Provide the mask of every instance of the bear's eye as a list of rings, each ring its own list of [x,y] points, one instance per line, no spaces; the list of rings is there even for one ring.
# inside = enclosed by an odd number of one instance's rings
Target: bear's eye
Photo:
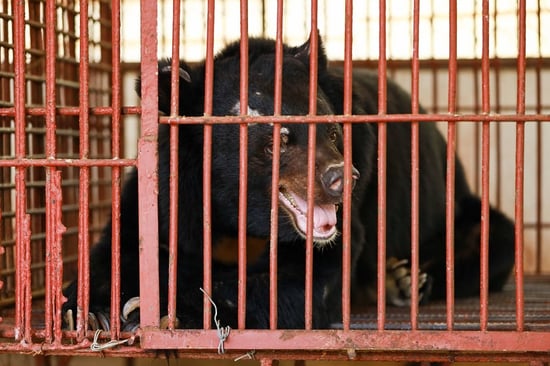
[[[336,130],[335,129],[331,129],[329,132],[329,138],[332,143],[336,143],[338,140],[338,134]]]
[[[288,140],[288,135],[282,133],[281,135],[280,142],[281,146],[280,147],[280,152],[281,154],[285,152],[286,152]],[[266,154],[271,155],[273,154],[273,141],[271,138],[269,142],[265,147],[264,150]]]
[[[288,134],[285,133],[281,133],[281,150],[285,149],[286,151],[286,145],[288,144],[289,138]]]

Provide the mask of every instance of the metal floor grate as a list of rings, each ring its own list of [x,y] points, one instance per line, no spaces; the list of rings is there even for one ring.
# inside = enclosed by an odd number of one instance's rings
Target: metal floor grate
[[[526,276],[524,284],[524,331],[550,331],[550,276]],[[488,330],[516,330],[516,308],[515,287],[514,283],[508,283],[502,292],[489,294]],[[480,330],[480,307],[479,298],[458,299],[455,303],[454,330]],[[419,307],[418,322],[418,329],[425,330],[447,330],[446,317],[446,301],[435,301]],[[406,307],[398,307],[388,306],[386,312],[386,330],[406,330],[411,329],[410,320],[410,309]],[[376,307],[372,306],[356,312],[352,315],[352,329],[377,329],[377,314]]]
[[[524,286],[524,331],[550,331],[550,276],[526,276]],[[503,292],[490,294],[489,301],[489,309],[488,330],[516,330],[516,311],[515,288],[514,283],[507,284]],[[480,330],[480,306],[478,298],[469,298],[465,299],[458,299],[455,304],[454,330]],[[446,305],[444,301],[435,301],[419,307],[418,324],[418,330],[446,330]],[[386,330],[410,330],[410,307],[400,307],[388,306],[386,312]],[[376,306],[373,306],[354,311],[352,315],[352,329],[377,330],[377,313]],[[14,307],[5,307],[0,310],[1,319],[0,326],[0,335],[14,326]],[[34,304],[32,315],[32,327],[37,330],[44,329],[44,313],[42,300],[36,300]],[[341,324],[334,324],[334,328],[341,328]]]

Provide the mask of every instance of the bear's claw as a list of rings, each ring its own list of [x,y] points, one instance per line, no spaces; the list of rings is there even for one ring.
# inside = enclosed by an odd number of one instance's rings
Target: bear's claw
[[[387,260],[386,273],[386,298],[388,303],[397,306],[411,306],[412,288],[411,268],[407,259],[398,260],[397,258],[392,257]],[[418,301],[421,302],[428,298],[431,288],[431,279],[427,273],[420,272],[418,276]]]
[[[133,297],[127,301],[124,305],[120,316],[121,320],[121,330],[127,332],[135,332],[139,327],[139,311],[137,311],[140,306],[139,297]],[[95,331],[97,330],[110,331],[110,322],[108,312],[98,311],[97,312],[88,312],[88,329]],[[75,323],[72,309],[69,309],[64,313],[63,318],[66,330],[73,331],[75,330]],[[160,320],[159,329],[168,329],[169,321],[167,316],[163,316]],[[179,318],[175,318],[174,325],[177,329],[180,324]]]
[[[124,304],[121,316],[121,319],[123,322],[127,322],[129,317],[131,313],[139,308],[140,304],[140,298],[137,296],[131,298]]]
[[[104,312],[99,311],[97,312],[88,312],[88,329],[93,330],[100,330],[109,331],[110,327],[109,316]],[[75,323],[72,309],[68,309],[63,316],[64,325],[64,329],[71,331],[75,331]]]
[[[122,312],[120,316],[121,322],[121,331],[135,331],[139,326],[139,311],[134,311],[139,308],[139,297],[133,297],[124,304]],[[110,331],[110,318],[108,310],[104,311],[96,311],[88,313],[88,329],[95,331],[97,330]],[[75,319],[72,308],[63,313],[64,329],[71,331],[75,331]]]

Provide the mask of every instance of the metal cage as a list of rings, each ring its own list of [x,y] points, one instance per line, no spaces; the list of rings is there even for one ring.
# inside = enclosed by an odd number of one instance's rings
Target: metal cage
[[[450,1],[445,21],[449,32],[447,58],[422,60],[418,51],[423,41],[419,34],[421,1],[412,2],[410,59],[387,59],[387,31],[391,24],[386,1],[377,2],[378,16],[368,20],[378,24],[378,60],[353,60],[354,25],[354,1],[344,1],[343,57],[333,63],[343,66],[345,78],[344,114],[331,116],[317,115],[314,105],[307,116],[281,116],[281,96],[276,96],[273,116],[251,116],[242,110],[238,116],[216,117],[211,115],[216,0],[205,2],[205,35],[206,56],[205,109],[203,117],[178,116],[178,93],[172,92],[172,116],[158,116],[159,3],[141,0],[140,41],[141,106],[123,106],[120,18],[122,1],[2,1],[0,9],[0,224],[2,282],[0,336],[0,352],[68,355],[155,356],[158,349],[169,349],[189,358],[228,358],[255,357],[267,365],[277,360],[363,360],[448,362],[457,361],[550,362],[550,279],[545,261],[550,218],[546,210],[547,165],[543,143],[548,136],[550,63],[548,54],[527,55],[527,41],[536,35],[540,47],[549,37],[542,25],[550,11],[542,2],[518,1],[511,16],[516,22],[517,51],[513,57],[499,57],[491,51],[491,30],[497,15],[490,0],[483,0],[471,20],[479,29],[480,57],[460,59],[457,22],[457,1]],[[238,329],[233,329],[227,339],[220,340],[219,330],[212,322],[212,304],[204,297],[204,330],[175,329],[174,323],[161,330],[158,273],[157,131],[159,123],[171,125],[172,154],[177,154],[177,125],[189,123],[204,125],[204,226],[209,228],[212,218],[210,201],[211,125],[222,123],[239,124],[241,149],[240,218],[237,254],[241,268],[246,268],[246,156],[247,126],[251,123],[307,123],[314,132],[316,123],[329,121],[343,124],[345,145],[350,145],[352,123],[378,123],[378,181],[385,180],[386,124],[412,120],[413,136],[419,123],[439,123],[449,143],[448,160],[468,149],[470,178],[482,198],[482,214],[487,214],[490,200],[499,207],[508,207],[515,222],[515,272],[504,292],[489,297],[485,271],[481,279],[480,298],[457,300],[448,295],[446,301],[420,306],[414,301],[410,308],[388,308],[384,300],[385,256],[378,255],[378,304],[366,309],[350,309],[350,247],[344,244],[343,295],[343,319],[337,330],[311,330],[312,239],[306,245],[306,327],[302,330],[277,329],[277,245],[271,244],[270,330],[246,329],[246,270],[239,270]],[[87,310],[89,282],[88,252],[107,216],[113,217],[111,330],[97,335],[86,329],[85,317],[79,317],[75,332],[62,329],[63,282],[73,276],[80,278],[79,306]],[[136,166],[139,174],[140,262],[141,318],[138,332],[123,332],[120,327],[119,283],[120,237],[120,197],[125,168]],[[366,67],[377,69],[380,77],[378,115],[351,115],[351,69]],[[403,77],[410,82],[412,114],[387,115],[385,77]],[[239,1],[241,51],[240,102],[248,106],[248,69],[249,9],[247,0]],[[137,158],[125,158],[122,149],[125,117],[138,114],[141,120]],[[174,0],[172,4],[170,54],[177,61],[181,52],[182,1]],[[269,4],[275,7],[277,53],[282,51],[284,13],[294,4],[281,0],[271,3],[261,1],[263,12]],[[210,292],[211,233],[204,229],[204,290]],[[318,0],[307,2],[310,17],[304,20],[314,40],[319,36]],[[344,243],[349,242],[349,191],[344,200]],[[422,103],[430,113],[420,114],[421,85],[429,85],[431,100]],[[447,186],[447,224],[453,225],[452,184]],[[417,273],[418,240],[412,237],[412,272]],[[385,221],[379,220],[379,253],[384,253]],[[513,77],[514,101],[507,103],[505,81]],[[384,183],[377,198],[380,211],[385,212]],[[317,42],[312,42],[312,76],[316,69]],[[413,301],[418,298],[418,276],[412,275]],[[533,28],[526,25],[527,14],[534,15],[539,24]],[[174,168],[171,194],[176,195],[178,167]],[[413,196],[418,199],[418,176],[412,176]],[[274,75],[280,87],[282,67],[279,63]],[[413,202],[413,223],[418,219],[418,202]],[[168,250],[176,254],[176,238],[171,238]],[[271,242],[276,244],[277,226],[272,224]],[[350,149],[344,149],[346,165],[351,166]],[[505,141],[513,141],[515,148],[510,155]],[[418,138],[413,137],[413,157],[418,150]],[[487,253],[487,240],[481,240],[481,253]],[[166,311],[174,319],[175,310],[173,302]],[[453,275],[453,261],[449,256],[448,275]],[[447,280],[448,293],[453,294],[453,280]],[[177,282],[176,269],[171,266],[170,277]],[[311,141],[308,156],[314,156],[315,145]],[[448,169],[447,179],[452,182],[455,171]],[[277,210],[277,197],[272,197],[272,210]],[[482,238],[487,236],[488,225],[482,226]],[[447,249],[452,247],[452,237],[447,235]],[[471,103],[459,98],[466,93]],[[218,354],[221,341],[225,354]],[[313,80],[310,95],[317,88]],[[413,158],[413,172],[419,162]]]

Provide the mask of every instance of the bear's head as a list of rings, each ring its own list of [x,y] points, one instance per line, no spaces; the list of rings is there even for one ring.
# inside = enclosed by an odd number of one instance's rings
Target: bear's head
[[[280,167],[278,191],[279,209],[278,229],[280,242],[293,242],[297,239],[306,237],[308,204],[307,198],[309,125],[304,123],[282,123],[280,129]],[[338,207],[343,199],[344,173],[342,127],[337,123],[323,123],[316,126],[314,194],[313,217],[313,240],[318,247],[334,241],[338,234]],[[213,232],[236,237],[238,225],[240,132],[239,124],[217,124],[213,126],[212,171],[212,200]],[[247,126],[248,136],[247,235],[261,238],[270,238],[273,146],[273,135],[274,125],[270,123],[252,123]],[[273,115],[275,62],[275,41],[251,38],[249,42],[248,106],[244,109],[248,115]],[[310,41],[298,47],[283,47],[282,115],[307,115],[309,111],[309,79]],[[236,42],[228,46],[217,55],[214,62],[213,116],[239,115],[241,110],[240,99],[240,43]],[[201,115],[204,104],[204,64],[197,68],[190,68],[183,61],[180,65],[180,113],[184,115]],[[169,84],[170,69],[168,61],[159,63],[159,107],[165,114],[169,113]],[[333,105],[322,88],[317,86],[317,115],[335,114]],[[327,60],[320,40],[318,54],[318,74],[320,78],[327,73]],[[352,179],[356,181],[360,173],[353,167]]]

